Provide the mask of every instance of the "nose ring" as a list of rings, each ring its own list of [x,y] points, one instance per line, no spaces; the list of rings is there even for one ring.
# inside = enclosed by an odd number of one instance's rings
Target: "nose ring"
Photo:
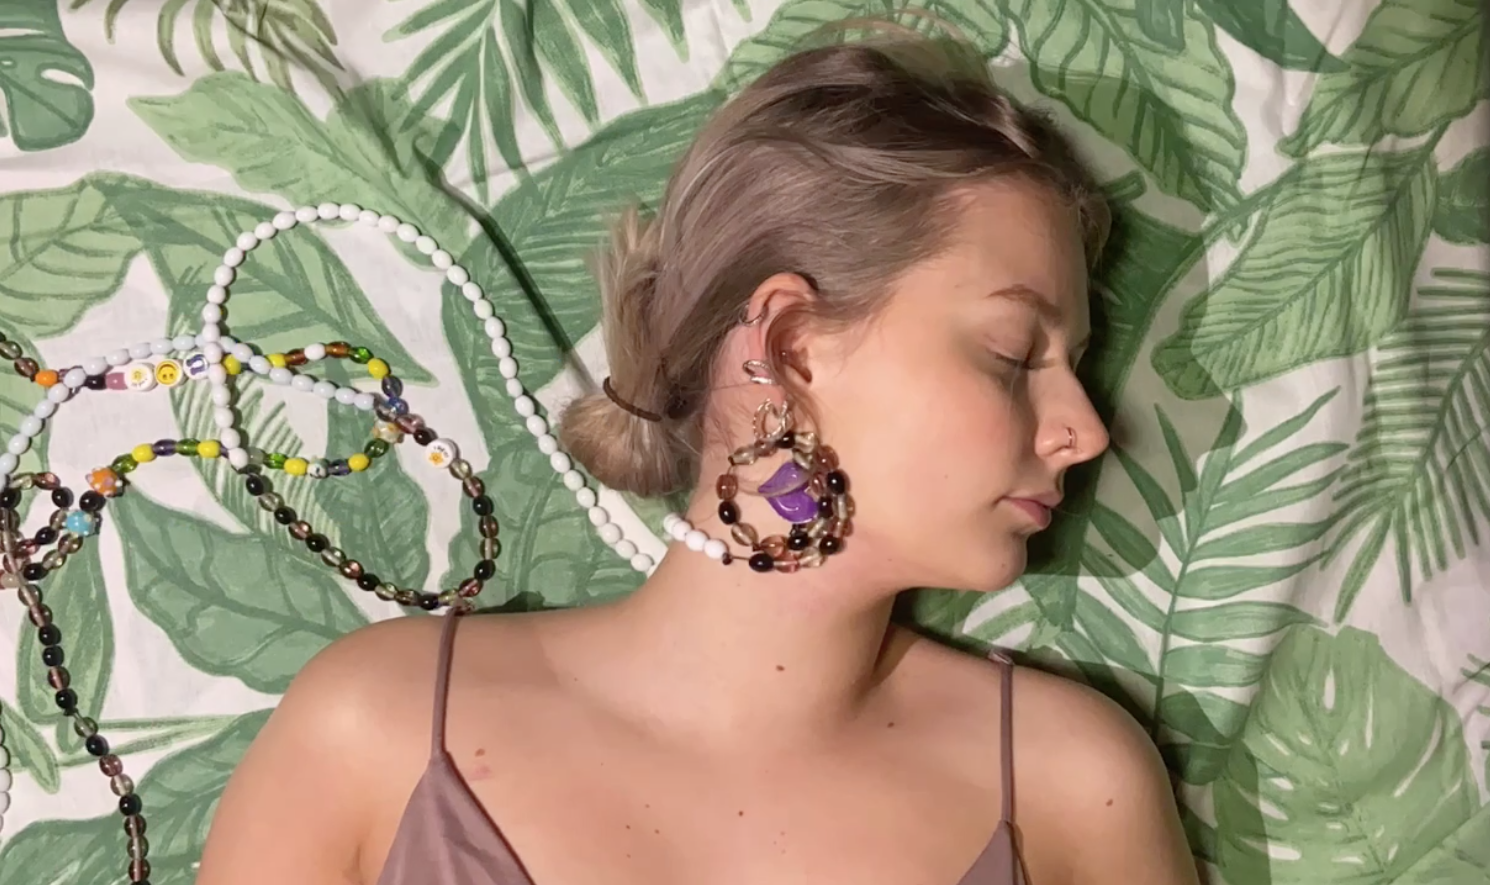
[[[1076,448],[1077,439],[1074,429],[1068,426],[1067,431],[1067,441],[1065,445],[1065,448],[1073,450]]]

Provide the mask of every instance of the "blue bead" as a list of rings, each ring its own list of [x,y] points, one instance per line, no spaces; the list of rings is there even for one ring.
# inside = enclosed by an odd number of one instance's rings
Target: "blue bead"
[[[390,396],[384,399],[384,405],[387,410],[396,417],[401,417],[407,414],[409,410],[409,406],[406,401],[397,396]]]
[[[173,440],[161,440],[152,444],[152,449],[157,456],[162,457],[171,456],[176,454],[176,442]]]
[[[94,534],[98,527],[98,519],[94,514],[80,510],[76,510],[69,513],[65,521],[65,528],[74,535],[87,536]]]
[[[383,378],[381,384],[381,388],[384,394],[389,397],[400,397],[403,392],[403,382],[395,376],[390,374]]]

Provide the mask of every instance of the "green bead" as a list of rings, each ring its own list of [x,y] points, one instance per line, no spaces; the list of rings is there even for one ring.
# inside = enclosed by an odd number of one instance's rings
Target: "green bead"
[[[373,439],[368,441],[364,449],[364,453],[373,458],[380,457],[388,452],[389,446],[385,440],[379,439]]]
[[[134,471],[138,465],[137,461],[129,454],[125,454],[119,456],[114,459],[111,465],[111,469],[117,474],[124,475]]]
[[[356,363],[365,365],[373,358],[373,354],[367,347],[354,347],[350,353],[350,358]]]
[[[175,450],[178,455],[190,456],[194,456],[198,454],[199,440],[187,438],[186,439],[177,440]]]
[[[288,459],[288,456],[282,453],[265,453],[265,466],[274,469],[282,469],[285,463]]]

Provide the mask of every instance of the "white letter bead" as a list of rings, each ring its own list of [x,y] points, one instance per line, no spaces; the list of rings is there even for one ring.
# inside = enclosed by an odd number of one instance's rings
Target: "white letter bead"
[[[214,270],[213,279],[216,284],[226,287],[234,281],[236,275],[234,271],[231,267],[221,265]]]
[[[242,251],[250,251],[258,245],[260,238],[252,231],[245,231],[239,235],[234,244]]]
[[[613,545],[616,553],[621,557],[628,560],[637,554],[638,550],[635,544],[629,540],[623,539]]]
[[[692,551],[701,551],[709,539],[705,533],[699,530],[695,529],[686,534],[684,538],[685,545]]]
[[[446,270],[446,278],[450,283],[458,286],[462,286],[469,281],[469,273],[462,267],[458,265],[453,265]]]
[[[608,512],[603,508],[596,506],[588,509],[587,514],[590,521],[597,528],[610,522],[610,518]]]
[[[277,230],[287,230],[293,228],[299,223],[295,213],[290,211],[283,211],[276,214],[272,220],[272,226]]]
[[[623,539],[623,533],[620,527],[613,523],[608,523],[598,528],[598,534],[602,541],[608,545],[614,545]]]
[[[598,497],[592,489],[586,487],[578,490],[575,494],[576,500],[580,507],[587,509],[597,505]]]
[[[548,429],[547,422],[540,416],[535,415],[527,418],[525,422],[526,428],[531,435],[538,436],[547,433]]]
[[[566,488],[572,492],[576,492],[580,489],[585,487],[585,479],[582,473],[575,470],[570,469],[563,472],[563,481]]]
[[[437,249],[430,254],[431,264],[436,268],[442,270],[446,270],[453,266],[453,257],[447,252],[441,249]]]

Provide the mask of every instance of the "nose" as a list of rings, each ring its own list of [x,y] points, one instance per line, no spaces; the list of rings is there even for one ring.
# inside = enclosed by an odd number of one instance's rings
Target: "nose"
[[[1072,376],[1070,381],[1074,388],[1059,399],[1059,405],[1049,410],[1040,423],[1039,437],[1036,442],[1037,451],[1041,457],[1053,462],[1059,470],[1098,458],[1108,447],[1110,438],[1107,430],[1078,381]]]

